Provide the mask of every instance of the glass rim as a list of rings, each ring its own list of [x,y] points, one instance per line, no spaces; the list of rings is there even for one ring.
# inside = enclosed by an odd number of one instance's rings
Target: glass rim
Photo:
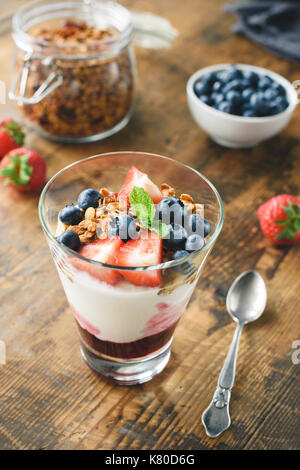
[[[112,0],[108,2],[100,4],[91,4],[78,1],[58,0],[54,0],[50,3],[43,5],[44,0],[34,0],[31,2],[26,4],[18,9],[14,14],[12,20],[12,30],[14,39],[16,44],[19,45],[21,39],[26,45],[45,48],[50,47],[55,47],[58,51],[62,51],[65,49],[79,50],[83,43],[77,43],[59,44],[42,40],[33,36],[26,31],[22,22],[23,15],[32,10],[32,15],[40,7],[37,13],[44,13],[48,11],[55,10],[55,7],[59,7],[63,13],[62,7],[68,5],[69,8],[79,7],[83,9],[92,8],[104,9],[108,10],[113,8],[121,14],[126,15],[126,27],[115,35],[104,39],[87,43],[88,50],[92,50],[97,46],[107,45],[106,46],[111,47],[116,44],[120,44],[120,48],[124,41],[130,42],[132,35],[133,27],[129,10],[122,5]],[[102,55],[101,49],[93,52],[92,57]],[[70,55],[65,57],[65,59],[75,60],[73,56]],[[20,35],[20,40],[15,36]],[[78,59],[82,59],[79,55]]]
[[[45,233],[50,240],[64,252],[68,255],[71,255],[86,262],[99,267],[104,268],[112,269],[120,271],[138,271],[159,270],[179,265],[188,261],[201,253],[207,252],[216,240],[220,233],[224,222],[224,206],[220,195],[214,185],[202,174],[188,165],[168,157],[157,154],[137,151],[119,151],[115,152],[108,152],[87,157],[72,163],[63,168],[50,178],[44,187],[39,198],[38,209],[39,216],[42,227]],[[156,265],[146,266],[138,266],[134,267],[130,266],[125,267],[121,267],[104,263],[87,258],[83,256],[59,242],[49,229],[43,215],[43,203],[48,190],[57,177],[67,170],[81,163],[101,157],[107,157],[113,155],[118,156],[125,155],[141,155],[161,158],[176,163],[193,172],[208,184],[208,185],[216,197],[219,205],[219,217],[214,231],[212,235],[202,248],[193,252],[188,255],[177,260],[171,260]]]

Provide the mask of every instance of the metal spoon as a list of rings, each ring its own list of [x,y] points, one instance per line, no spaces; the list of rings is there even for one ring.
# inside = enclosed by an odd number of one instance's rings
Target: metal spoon
[[[231,345],[224,364],[218,379],[218,384],[211,403],[202,415],[202,422],[208,436],[213,437],[217,437],[230,426],[231,422],[229,411],[229,404],[231,392],[234,381],[237,355],[240,337],[244,324],[251,322],[259,318],[265,309],[267,297],[266,288],[264,281],[258,272],[253,270],[249,270],[238,276],[229,289],[226,300],[226,306],[229,314],[237,324]]]

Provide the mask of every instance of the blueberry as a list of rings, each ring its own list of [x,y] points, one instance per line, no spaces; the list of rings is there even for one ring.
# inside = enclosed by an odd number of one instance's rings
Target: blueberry
[[[214,83],[216,81],[217,77],[216,73],[212,72],[209,73],[203,77],[203,82],[210,86],[211,87]]]
[[[84,214],[83,213],[79,208],[73,205],[67,205],[60,211],[59,216],[59,220],[66,225],[78,225],[83,219]]]
[[[189,254],[188,251],[184,250],[178,250],[174,252],[172,256],[172,260],[177,260],[182,258],[188,255]]]
[[[242,92],[241,94],[242,98],[243,101],[246,102],[244,101],[249,101],[250,98],[255,91],[253,88],[245,88]]]
[[[274,89],[279,95],[285,95],[286,93],[285,89],[282,85],[275,81],[274,80],[271,86],[273,90]]]
[[[211,98],[214,103],[214,104],[218,105],[220,103],[224,100],[223,94],[219,93],[212,93]]]
[[[80,241],[79,237],[76,232],[75,232],[71,230],[67,230],[57,237],[57,240],[61,243],[73,250],[76,251],[80,248]]]
[[[194,250],[199,250],[205,245],[205,241],[204,239],[201,235],[197,234],[191,234],[187,239],[185,245],[185,250],[189,252],[196,251]]]
[[[208,221],[203,217],[199,214],[191,214],[187,219],[185,228],[188,234],[196,233],[202,236],[202,237],[206,237],[210,232],[210,225]]]
[[[202,102],[210,106],[212,103],[212,101],[210,97],[206,95],[201,95],[199,98]]]
[[[259,90],[265,90],[271,86],[272,82],[273,82],[271,78],[267,76],[261,76],[258,81],[258,82],[257,86]]]
[[[244,78],[240,80],[241,85],[241,89],[243,90],[247,88],[252,88],[252,84],[250,80]]]
[[[161,220],[165,223],[174,225],[175,224],[182,224],[185,213],[185,208],[184,204],[181,200],[174,197],[167,197],[162,199],[157,206],[156,211],[155,218]]]
[[[281,96],[278,96],[270,105],[270,114],[274,115],[284,111],[288,106],[288,102],[285,97]]]
[[[266,100],[273,101],[276,97],[277,99],[278,94],[276,90],[270,87],[271,88],[267,88],[264,92],[264,97]]]
[[[183,248],[187,239],[187,233],[185,229],[182,226],[178,224],[173,224],[175,225],[169,225],[169,233],[167,237],[163,239],[164,244],[167,248],[172,249]]]
[[[238,79],[244,78],[243,77],[242,71],[234,66],[230,66],[232,67],[228,67],[225,72],[226,72],[227,76],[227,81]]]
[[[114,217],[110,222],[108,228],[108,237],[119,236],[125,242],[129,241],[128,240],[136,238],[137,233],[136,226],[135,222],[133,218],[126,214],[121,214]]]
[[[247,109],[243,111],[243,116],[246,117],[255,117],[255,113],[254,113],[253,109]]]
[[[227,81],[228,77],[227,72],[223,70],[223,71],[218,72],[217,75],[217,81],[221,82],[224,85],[228,80]]]
[[[240,105],[242,101],[241,93],[240,92],[235,90],[230,90],[226,95],[226,102],[227,100],[230,104],[231,102],[233,106]]]
[[[212,91],[215,92],[219,93],[221,90],[223,86],[223,83],[222,82],[217,80],[218,81],[215,81],[212,87]]]
[[[243,78],[250,81],[251,84],[254,88],[257,85],[259,77],[258,74],[252,71],[246,70],[244,70],[243,73]]]
[[[231,114],[232,112],[232,104],[226,101],[222,101],[218,106],[217,109],[220,111]]]
[[[199,80],[195,82],[194,86],[194,90],[195,94],[199,97],[202,95],[207,95],[210,93],[211,89],[211,87],[206,83],[200,80]]]
[[[233,109],[231,114],[239,116],[242,116],[243,112],[242,106],[235,106]]]
[[[98,191],[90,188],[84,190],[79,194],[77,204],[78,202],[78,206],[85,211],[88,207],[92,207],[97,208],[99,205],[99,199],[103,200],[103,198]]]
[[[270,103],[264,97],[264,96],[263,92],[257,92],[252,95],[250,99],[250,103],[253,108],[253,110],[257,116],[265,116],[269,114],[270,110]]]
[[[195,270],[195,266],[194,268],[192,261],[188,261],[181,263],[173,267],[174,271],[178,272],[182,274],[190,275],[192,270]],[[190,254],[185,250],[181,249],[174,252],[171,258],[173,260],[178,260],[183,258]]]
[[[241,84],[241,80],[236,80],[238,79],[230,81],[224,86],[222,92],[223,90],[224,95],[230,91],[233,90],[239,90],[239,92],[242,88]]]

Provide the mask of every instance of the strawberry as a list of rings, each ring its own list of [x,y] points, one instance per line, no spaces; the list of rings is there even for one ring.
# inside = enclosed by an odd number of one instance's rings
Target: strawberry
[[[162,239],[157,236],[154,232],[148,233],[149,237],[141,237],[135,240],[130,240],[120,248],[115,257],[115,262],[118,266],[129,267],[150,266],[160,264],[162,261]],[[161,282],[161,270],[135,271],[127,271],[120,271],[123,277],[133,284],[139,286],[145,286],[152,287],[159,286]]]
[[[20,192],[31,192],[41,188],[45,181],[46,171],[46,165],[44,160],[37,152],[22,147],[13,150],[6,154],[2,160],[0,166],[0,175],[5,178],[5,183],[9,184]]]
[[[10,118],[6,117],[2,117],[0,120],[0,159],[10,151],[14,149],[23,145],[24,143],[25,135],[22,131],[18,123]]]
[[[300,200],[294,196],[286,194],[278,195],[272,198],[258,208],[257,213],[262,231],[266,237],[276,244],[291,245],[300,240]]]
[[[101,240],[96,241],[83,245],[79,251],[79,254],[89,259],[111,265],[115,264],[114,261],[117,250],[119,250],[123,243],[119,236],[117,236]],[[102,268],[83,261],[84,260],[77,259],[73,261],[77,269],[87,272],[96,279],[103,281],[111,285],[115,285],[119,280],[121,276],[117,270],[106,268]]]
[[[159,203],[163,197],[160,191],[156,185],[149,179],[148,175],[140,171],[133,165],[128,172],[126,178],[122,187],[119,193],[119,199],[126,199],[129,205],[129,195],[134,186],[143,188],[148,193],[155,204]]]

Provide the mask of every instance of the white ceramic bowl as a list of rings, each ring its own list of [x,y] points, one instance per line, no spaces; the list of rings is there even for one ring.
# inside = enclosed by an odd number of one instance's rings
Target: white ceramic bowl
[[[194,84],[198,79],[211,72],[217,72],[225,69],[233,64],[219,64],[203,68],[193,74],[188,80],[186,89],[189,108],[194,119],[203,130],[207,132],[212,139],[221,145],[232,148],[245,148],[257,145],[261,142],[274,136],[280,132],[288,123],[297,104],[297,94],[292,84],[287,80],[278,74],[267,69],[250,65],[242,64],[234,64],[238,68],[242,70],[253,71],[259,74],[268,76],[282,85],[285,89],[289,106],[282,112],[272,116],[264,117],[246,117],[228,114],[211,107],[201,101],[194,92]]]

